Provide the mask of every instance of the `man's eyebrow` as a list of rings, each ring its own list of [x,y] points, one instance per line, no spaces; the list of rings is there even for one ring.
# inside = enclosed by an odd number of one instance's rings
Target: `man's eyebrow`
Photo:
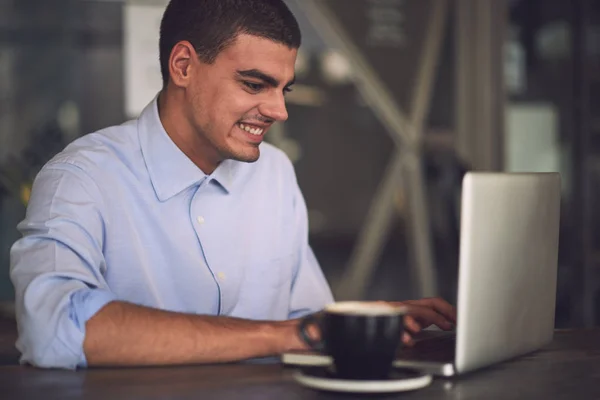
[[[259,70],[255,69],[249,70],[241,70],[243,71],[237,70],[237,74],[242,77],[259,79],[263,81],[268,85],[272,87],[278,87],[280,83],[277,79]],[[285,85],[287,87],[292,86],[295,82],[295,77]]]
[[[286,85],[285,87],[288,88],[293,85],[295,84],[296,79],[295,75]]]

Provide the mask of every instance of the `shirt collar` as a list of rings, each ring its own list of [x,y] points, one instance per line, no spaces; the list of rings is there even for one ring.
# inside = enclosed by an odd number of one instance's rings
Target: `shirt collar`
[[[224,160],[209,177],[189,159],[175,144],[167,134],[159,118],[157,96],[142,112],[138,120],[138,132],[142,153],[155,193],[160,201],[165,201],[178,194],[188,188],[199,184],[207,178],[218,183],[229,194],[238,162],[233,160]]]

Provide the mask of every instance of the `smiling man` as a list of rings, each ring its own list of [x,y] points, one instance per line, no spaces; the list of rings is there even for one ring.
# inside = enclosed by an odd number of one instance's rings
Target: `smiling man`
[[[281,0],[172,0],[165,11],[160,32],[160,63],[165,87],[136,120],[90,134],[73,142],[43,167],[35,181],[25,220],[18,226],[23,235],[11,250],[11,277],[15,286],[19,336],[17,344],[24,362],[44,367],[73,368],[96,365],[157,365],[223,362],[273,355],[304,347],[296,332],[299,317],[319,310],[334,299],[308,242],[307,210],[291,164],[283,153],[262,141],[271,124],[288,119],[284,98],[294,81],[294,66],[301,35],[296,20]],[[454,308],[438,298],[408,303],[415,318],[407,321],[412,332],[433,322],[445,329],[454,321]]]

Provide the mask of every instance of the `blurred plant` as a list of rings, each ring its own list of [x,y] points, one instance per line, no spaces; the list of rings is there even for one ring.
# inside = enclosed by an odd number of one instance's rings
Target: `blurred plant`
[[[58,122],[52,121],[33,132],[31,136],[30,144],[17,156],[13,155],[9,156],[4,163],[0,164],[0,194],[4,196],[8,196],[19,199],[25,206],[28,203],[31,192],[31,188],[34,178],[45,163],[49,161],[52,157],[66,146],[65,135]]]

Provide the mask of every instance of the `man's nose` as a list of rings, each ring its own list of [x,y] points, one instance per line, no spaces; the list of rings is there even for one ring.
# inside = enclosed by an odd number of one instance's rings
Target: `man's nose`
[[[288,114],[285,103],[285,99],[282,93],[280,94],[274,94],[266,101],[259,106],[259,111],[263,116],[276,121],[284,121],[288,119]]]

